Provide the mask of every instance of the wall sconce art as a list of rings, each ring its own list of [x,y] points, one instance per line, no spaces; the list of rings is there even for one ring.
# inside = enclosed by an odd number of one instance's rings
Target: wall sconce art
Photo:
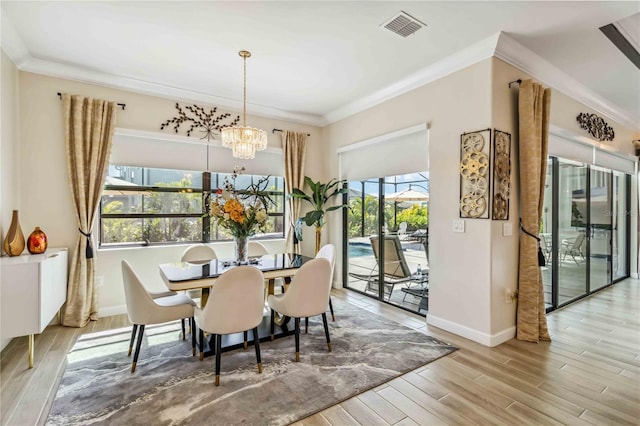
[[[577,117],[577,121],[582,129],[587,131],[593,137],[600,141],[613,141],[615,134],[613,128],[606,123],[603,119],[595,114],[580,113]]]
[[[494,169],[492,218],[495,220],[508,220],[509,216],[510,186],[510,156],[511,134],[494,129],[494,152]]]
[[[490,159],[491,129],[487,129],[468,133],[461,134],[460,159],[460,204],[459,209],[461,218],[489,218],[489,211],[488,207],[489,199],[490,169]]]

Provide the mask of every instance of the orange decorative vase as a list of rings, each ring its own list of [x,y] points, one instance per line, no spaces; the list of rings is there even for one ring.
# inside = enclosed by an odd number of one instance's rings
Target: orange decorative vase
[[[25,239],[19,221],[18,214],[18,210],[13,210],[12,220],[3,244],[4,251],[10,256],[16,256],[20,255],[23,251],[25,247]]]
[[[45,252],[48,246],[46,234],[39,228],[41,227],[36,227],[34,231],[29,235],[27,242],[27,248],[30,254],[41,254]]]

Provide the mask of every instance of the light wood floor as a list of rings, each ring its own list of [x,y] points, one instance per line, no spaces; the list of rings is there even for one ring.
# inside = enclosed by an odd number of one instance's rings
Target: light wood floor
[[[358,425],[503,424],[507,425],[548,424],[638,425],[640,421],[640,280],[627,280],[548,316],[553,342],[534,344],[512,340],[495,348],[488,348],[432,327],[427,328],[423,318],[348,291],[334,291],[333,296],[455,344],[461,350],[301,421],[296,425]],[[55,326],[48,327],[43,334],[36,336],[35,369],[27,369],[27,338],[14,339],[1,354],[1,370],[0,411],[2,424],[21,425],[43,424],[65,364],[65,356],[78,334],[121,327],[127,324],[126,317],[121,315],[102,319],[81,330]]]

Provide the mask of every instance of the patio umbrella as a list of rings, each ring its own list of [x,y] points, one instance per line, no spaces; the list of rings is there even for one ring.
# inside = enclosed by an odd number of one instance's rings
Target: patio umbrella
[[[429,201],[429,194],[424,192],[413,190],[415,189],[406,189],[401,191],[387,195],[385,195],[385,201],[396,202],[422,201]]]

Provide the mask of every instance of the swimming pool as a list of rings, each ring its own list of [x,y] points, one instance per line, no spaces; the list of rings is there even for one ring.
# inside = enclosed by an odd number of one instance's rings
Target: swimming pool
[[[349,242],[349,257],[354,257],[373,256],[373,252],[370,244],[354,242]]]

